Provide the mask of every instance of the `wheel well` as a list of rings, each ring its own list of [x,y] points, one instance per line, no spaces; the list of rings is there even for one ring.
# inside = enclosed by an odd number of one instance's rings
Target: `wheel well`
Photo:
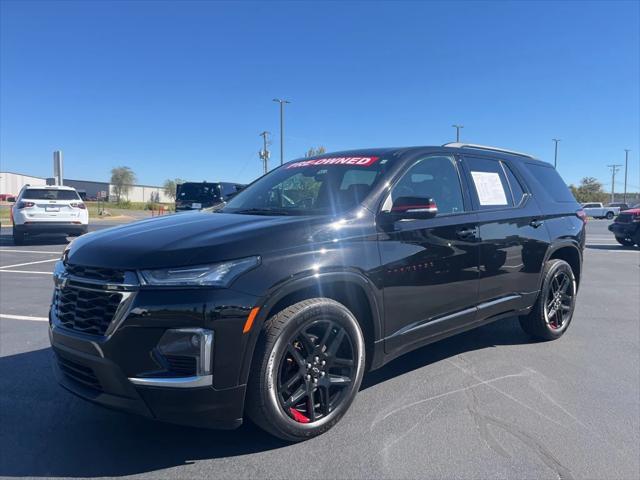
[[[560,259],[566,261],[571,267],[574,273],[576,279],[576,283],[579,285],[580,281],[581,271],[580,255],[577,249],[572,247],[562,247],[552,253],[549,259]]]
[[[360,325],[363,332],[366,349],[366,369],[368,370],[372,360],[374,349],[374,319],[369,300],[363,288],[355,283],[346,281],[336,281],[334,282],[324,283],[300,289],[288,294],[277,302],[268,312],[267,318],[279,312],[287,307],[305,299],[319,297],[332,299],[342,304],[352,312]]]

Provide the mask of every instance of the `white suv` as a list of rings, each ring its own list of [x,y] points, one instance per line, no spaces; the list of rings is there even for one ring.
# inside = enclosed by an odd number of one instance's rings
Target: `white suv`
[[[40,233],[64,233],[68,235],[80,235],[87,232],[88,224],[88,212],[85,205],[74,188],[63,186],[32,186],[26,185],[20,192],[11,211],[13,223],[13,238],[16,245],[24,244],[25,236]]]

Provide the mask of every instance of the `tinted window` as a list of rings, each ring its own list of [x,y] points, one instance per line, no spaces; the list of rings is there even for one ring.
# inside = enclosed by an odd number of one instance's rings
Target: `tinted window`
[[[231,213],[290,214],[304,215],[338,213],[351,209],[361,203],[374,186],[384,175],[393,162],[392,158],[372,156],[355,156],[351,157],[326,157],[290,162],[262,177],[254,183],[234,196],[222,211]]]
[[[503,163],[503,166],[506,173],[510,188],[512,193],[514,205],[519,205],[525,193],[520,183],[513,173],[511,169],[507,164]]]
[[[438,215],[456,213],[464,211],[464,204],[458,171],[453,158],[446,156],[432,156],[419,161],[411,167],[394,186],[391,195],[394,201],[400,197],[428,197],[434,200],[438,208]]]
[[[185,183],[178,186],[177,200],[189,202],[195,201],[196,202],[208,202],[219,198],[219,187],[217,184],[209,183]]]
[[[479,207],[481,210],[511,207],[514,203],[513,197],[501,162],[496,160],[473,157],[466,157],[465,160],[471,175],[471,181]]]
[[[569,202],[574,203],[575,199],[566,185],[560,176],[554,168],[550,166],[528,163],[524,163],[529,171],[536,179],[540,185],[550,198],[557,202]]]
[[[22,198],[26,199],[35,200],[77,200],[80,198],[76,191],[70,190],[42,189],[27,189],[22,197]]]

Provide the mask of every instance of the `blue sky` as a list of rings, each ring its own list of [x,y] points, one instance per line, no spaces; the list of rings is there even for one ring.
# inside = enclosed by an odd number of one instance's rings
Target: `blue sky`
[[[370,2],[286,3],[264,2],[114,2],[2,1],[0,8],[0,169],[42,176],[51,176],[52,150],[63,149],[67,178],[107,180],[112,166],[126,165],[134,169],[141,183],[158,184],[171,177],[247,182],[260,174],[260,131],[269,129],[274,135],[272,166],[278,161],[278,108],[272,97],[290,98],[286,119],[286,159],[301,156],[311,146],[324,145],[330,150],[364,147],[443,144],[454,139],[453,123],[463,123],[462,140],[497,145],[532,153],[553,162],[553,137],[560,137],[559,170],[568,183],[589,175],[610,183],[607,164],[624,162],[624,148],[630,148],[629,191],[640,189],[640,2]],[[621,192],[621,174],[616,189]]]

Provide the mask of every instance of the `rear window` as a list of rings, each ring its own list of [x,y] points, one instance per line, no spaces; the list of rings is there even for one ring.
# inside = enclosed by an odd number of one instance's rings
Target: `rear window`
[[[43,189],[42,189],[27,189],[22,197],[23,198],[31,200],[76,200],[80,199],[76,191],[72,190]]]
[[[529,163],[525,163],[526,167],[529,171],[536,179],[544,191],[556,202],[560,202],[575,203],[576,201],[565,183],[557,172],[553,167]]]

